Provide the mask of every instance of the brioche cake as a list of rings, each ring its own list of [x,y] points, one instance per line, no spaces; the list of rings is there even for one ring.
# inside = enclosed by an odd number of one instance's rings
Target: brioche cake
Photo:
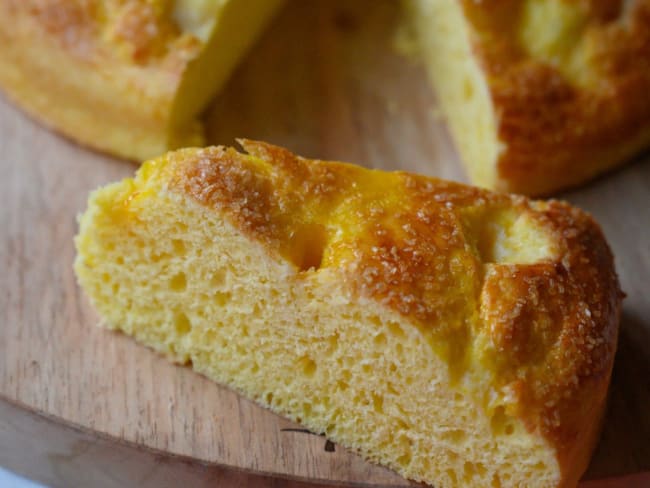
[[[530,194],[545,194],[581,183],[629,159],[650,143],[650,0],[483,0],[406,0],[423,59],[427,67],[440,104],[468,173],[474,183],[488,188]]]
[[[283,0],[0,0],[0,85],[9,96],[32,115],[80,143],[129,159],[141,160],[156,156],[172,148],[202,144],[202,128],[195,117],[225,81],[239,60]]]
[[[94,191],[80,220],[75,267],[79,282],[107,325],[261,404],[410,478],[440,487],[565,487],[574,486],[586,467],[598,437],[617,341],[621,296],[610,250],[597,224],[585,213],[559,201],[541,202],[402,172],[383,172],[341,163],[304,159],[276,146],[244,140],[245,155],[231,148],[183,149],[144,163],[135,176]]]

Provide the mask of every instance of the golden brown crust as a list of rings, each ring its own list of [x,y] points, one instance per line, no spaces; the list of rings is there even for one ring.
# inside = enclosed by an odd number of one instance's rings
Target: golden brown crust
[[[232,0],[204,3],[200,18],[196,15],[199,5],[192,1],[146,0],[0,0],[0,85],[7,95],[33,116],[78,142],[120,156],[141,161],[158,155],[172,148],[202,145],[202,128],[196,117],[207,102],[224,83],[240,58],[281,4],[281,0]]]
[[[589,457],[580,447],[590,438],[594,443],[597,436],[617,342],[621,295],[613,266],[612,256],[600,230],[591,218],[561,202],[550,202],[542,211],[540,218],[548,222],[562,250],[555,261],[537,264],[497,266],[488,273],[483,289],[481,314],[484,324],[489,324],[491,340],[496,347],[494,361],[502,387],[512,392],[519,399],[515,414],[526,422],[529,429],[539,431],[557,446],[563,471],[567,471],[576,465],[586,465]]]
[[[2,8],[7,24],[2,26],[6,36],[14,34],[23,42],[36,41],[25,36],[42,38],[65,49],[72,56],[94,65],[110,64],[135,66],[155,63],[173,78],[177,78],[188,60],[195,56],[200,48],[195,37],[180,30],[170,17],[170,3],[163,1],[143,2],[139,0],[106,1],[92,0],[1,0]],[[148,74],[157,77],[161,75],[154,72]]]
[[[268,144],[244,141],[244,146],[253,158],[223,147],[181,151],[170,155],[168,189],[188,196],[203,205],[220,210],[239,228],[266,245],[269,251],[293,259],[292,236],[316,225],[325,228],[321,267],[336,270],[351,293],[367,297],[402,314],[428,334],[439,350],[460,373],[472,364],[491,372],[496,390],[509,399],[504,405],[507,414],[521,418],[529,430],[547,438],[557,449],[561,467],[570,476],[585,466],[596,438],[616,348],[621,296],[610,250],[597,224],[587,214],[562,202],[538,202],[406,173],[385,173],[337,163],[307,160]],[[527,218],[552,242],[547,255],[532,262],[509,262],[484,256],[478,248],[476,222],[490,223],[499,212],[510,212]]]
[[[9,96],[34,116],[78,142],[131,159],[145,159],[170,149],[170,119],[173,100],[187,65],[200,51],[202,44],[190,34],[181,32],[170,19],[163,2],[78,0],[0,0],[0,41],[4,47],[0,52],[0,84]]]
[[[579,11],[578,34],[568,35],[562,53],[547,58],[523,46],[520,30],[523,23],[524,2],[512,0],[491,0],[480,2],[461,0],[473,32],[472,41],[487,78],[498,121],[498,136],[505,146],[497,164],[499,189],[532,194],[542,194],[580,183],[632,156],[650,143],[650,66],[645,60],[650,59],[650,1],[646,0],[563,0],[559,2]],[[576,61],[578,68],[566,67]]]

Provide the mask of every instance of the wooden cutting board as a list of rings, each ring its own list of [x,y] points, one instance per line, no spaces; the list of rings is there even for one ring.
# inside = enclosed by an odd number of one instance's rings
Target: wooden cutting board
[[[409,486],[403,479],[260,408],[183,367],[176,367],[122,335],[94,327],[98,319],[77,287],[72,269],[77,214],[84,209],[88,192],[97,186],[133,174],[134,165],[80,148],[31,121],[5,99],[0,100],[0,286],[0,464],[55,486],[308,486],[304,481],[357,486]],[[305,156],[346,160],[384,169],[403,169],[465,181],[421,66],[394,51],[399,15],[398,3],[391,0],[294,0],[279,16],[244,62],[206,116],[210,143],[234,144],[234,137],[258,138],[284,145]],[[626,292],[619,351],[614,372],[609,409],[601,442],[585,478],[595,479],[650,471],[650,157],[643,157],[583,188],[561,196],[593,213],[601,223],[615,253],[623,288]],[[643,475],[616,482],[593,482],[584,486],[650,486],[650,477]],[[303,480],[288,483],[267,476]]]

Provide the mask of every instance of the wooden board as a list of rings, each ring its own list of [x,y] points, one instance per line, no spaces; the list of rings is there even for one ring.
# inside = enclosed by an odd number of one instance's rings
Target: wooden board
[[[77,287],[72,269],[77,214],[84,209],[88,190],[131,174],[135,166],[78,147],[31,121],[5,99],[0,99],[0,194],[3,198],[0,226],[0,464],[56,486],[209,486],[286,486],[266,475],[343,485],[408,486],[402,478],[312,434],[296,431],[297,427],[184,368],[175,366],[121,335],[93,327],[98,319]],[[293,0],[255,47],[207,115],[210,142],[232,144],[235,137],[258,138],[278,143],[306,156],[347,160],[379,168],[409,170],[465,181],[421,66],[394,52],[393,43],[399,16],[397,2],[390,0]],[[641,158],[588,186],[561,196],[592,212],[601,223],[615,253],[618,270],[626,293],[620,342],[603,437],[585,478],[602,478],[650,470],[650,236],[650,157]],[[647,477],[623,480],[615,486],[650,485]],[[585,483],[592,488],[615,484]]]

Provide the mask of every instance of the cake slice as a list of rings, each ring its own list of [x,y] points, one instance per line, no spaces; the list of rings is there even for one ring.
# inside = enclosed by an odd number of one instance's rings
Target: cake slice
[[[144,344],[279,413],[413,479],[443,487],[574,486],[585,469],[598,437],[617,340],[621,296],[610,251],[597,224],[585,213],[562,202],[539,202],[407,173],[370,170],[348,164],[302,159],[283,149],[259,142],[241,141],[248,155],[229,148],[184,149],[144,163],[135,177],[95,190],[80,221],[75,268],[80,283],[109,328],[119,329]]]
[[[650,59],[650,0],[613,1],[521,0],[406,0],[424,59],[441,106],[469,175],[475,184],[494,189],[531,194],[545,194],[578,184],[628,160],[650,144],[650,64],[644,61]]]
[[[177,147],[202,144],[202,128],[195,117],[225,82],[239,60],[284,0],[0,0],[0,87],[17,103],[35,117],[78,142],[119,156],[141,161]]]

